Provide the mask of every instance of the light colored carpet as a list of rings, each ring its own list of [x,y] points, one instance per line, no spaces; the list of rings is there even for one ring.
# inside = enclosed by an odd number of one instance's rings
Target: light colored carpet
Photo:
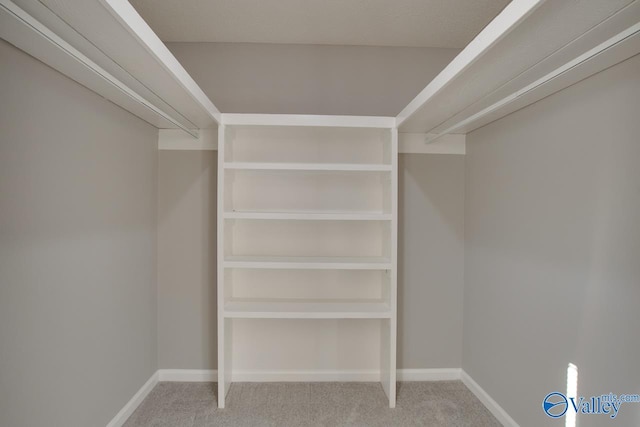
[[[216,407],[216,383],[159,383],[151,392],[126,423],[124,427],[143,427],[276,426],[378,426],[382,427],[399,426],[457,426],[492,427],[501,425],[470,391],[459,381],[437,382],[407,382],[398,384],[397,408],[388,409],[388,402],[380,385],[376,383],[233,383],[227,398],[227,408],[220,410]]]

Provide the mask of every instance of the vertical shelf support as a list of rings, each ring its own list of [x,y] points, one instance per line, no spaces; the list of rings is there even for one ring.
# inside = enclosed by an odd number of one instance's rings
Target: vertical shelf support
[[[396,354],[397,332],[397,243],[398,209],[397,203],[398,191],[398,133],[397,128],[391,128],[390,133],[392,170],[391,174],[390,197],[392,219],[391,223],[390,256],[392,267],[388,272],[389,282],[389,292],[391,316],[388,320],[381,320],[380,343],[380,374],[382,387],[388,397],[390,408],[395,408],[396,404]]]
[[[231,320],[225,319],[224,312],[225,290],[225,272],[223,267],[225,248],[224,203],[224,184],[225,175],[224,170],[226,126],[221,124],[218,126],[218,148],[217,155],[218,173],[217,177],[218,181],[217,202],[217,322],[218,344],[218,408],[225,408],[225,399],[231,384],[231,343],[232,345],[231,335],[232,329]]]

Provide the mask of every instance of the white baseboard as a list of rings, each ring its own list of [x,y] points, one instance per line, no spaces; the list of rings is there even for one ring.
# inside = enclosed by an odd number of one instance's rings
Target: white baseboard
[[[520,427],[503,408],[483,389],[464,371],[461,371],[461,380],[487,408],[498,420],[501,423],[506,427]]]
[[[417,381],[445,381],[460,380],[461,376],[461,368],[435,368],[433,369],[397,369],[397,380],[406,382]]]
[[[380,381],[380,375],[378,371],[370,370],[334,370],[330,371],[235,371],[232,375],[232,381],[237,382],[373,382]],[[459,380],[462,371],[458,368],[447,368],[443,369],[397,369],[397,381],[436,381]],[[176,382],[215,382],[217,378],[217,370],[169,369],[162,369],[158,371],[159,381]]]
[[[155,386],[158,382],[158,372],[155,372],[149,379],[124,406],[112,420],[108,423],[106,427],[121,427]]]
[[[380,375],[379,371],[369,370],[319,370],[315,371],[236,371],[232,372],[232,381],[239,382],[373,382],[380,381]]]
[[[158,371],[159,381],[170,382],[217,382],[217,370],[208,370],[186,369],[160,369]]]

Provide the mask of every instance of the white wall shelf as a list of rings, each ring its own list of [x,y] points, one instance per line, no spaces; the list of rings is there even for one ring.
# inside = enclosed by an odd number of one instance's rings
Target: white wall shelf
[[[231,383],[233,362],[248,360],[234,349],[261,342],[255,319],[281,319],[273,322],[285,322],[289,319],[309,319],[309,323],[302,324],[323,335],[330,334],[335,326],[321,322],[358,320],[367,323],[367,331],[375,331],[366,353],[379,355],[379,377],[391,407],[395,407],[397,298],[397,162],[398,142],[393,120],[338,117],[223,115],[223,125],[218,128],[218,403],[222,408]],[[284,323],[278,336],[279,346],[296,346],[297,338]],[[239,369],[263,370],[265,366],[243,366]],[[369,369],[370,358],[362,368]],[[266,351],[257,347],[251,351]],[[303,366],[310,371],[315,366]]]
[[[306,171],[347,171],[380,172],[390,172],[392,169],[391,165],[378,164],[332,163],[258,163],[244,162],[242,163],[226,163],[224,167],[227,169],[242,170],[287,170],[291,171],[295,170]]]
[[[397,125],[403,133],[428,133],[426,140],[431,141],[452,133],[465,134],[526,106],[628,58],[640,53],[640,35],[635,27],[640,19],[640,2],[629,0],[589,1],[571,2],[535,0],[514,0],[465,47],[397,116]]]
[[[225,317],[230,318],[279,318],[302,319],[388,319],[392,315],[388,302],[378,301],[340,301],[332,300],[328,301],[312,300],[305,301],[295,300],[287,301],[283,300],[269,301],[232,301],[225,303]]]
[[[215,127],[221,120],[221,113],[209,99],[159,38],[126,0],[98,0],[90,1],[58,0],[0,0],[0,36],[4,39],[84,86],[158,128],[180,129],[197,138],[200,129]]]
[[[342,270],[390,270],[392,267],[390,258],[380,257],[311,257],[291,256],[287,257],[249,256],[227,256],[224,262],[224,268],[267,269],[319,269]]]
[[[393,215],[381,212],[310,212],[290,212],[241,211],[224,212],[224,218],[231,220],[303,220],[326,221],[391,221]]]

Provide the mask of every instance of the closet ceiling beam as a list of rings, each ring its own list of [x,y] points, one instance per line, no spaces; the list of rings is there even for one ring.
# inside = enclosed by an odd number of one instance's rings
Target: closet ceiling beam
[[[221,113],[218,109],[187,72],[169,50],[166,46],[127,0],[99,0],[122,25],[126,29],[155,57],[160,65],[176,80],[192,99],[196,102],[214,119],[217,124],[221,124]]]
[[[479,33],[423,90],[399,113],[396,119],[399,127],[408,119],[416,113],[437,94],[450,84],[461,74],[493,47],[496,43],[508,34],[531,13],[546,0],[514,0]]]
[[[0,0],[0,29],[0,35],[4,39],[84,85],[104,96],[108,99],[118,104],[122,103],[124,108],[128,110],[136,106],[140,106],[149,111],[141,112],[136,109],[135,114],[144,120],[156,125],[163,125],[162,120],[168,122],[170,126],[180,128],[194,137],[198,138],[198,130],[189,128],[142,97],[121,81],[87,57],[19,7],[9,0]],[[161,121],[151,119],[148,113],[158,116]],[[89,79],[98,79],[94,84],[89,83]],[[56,49],[53,53],[51,48]]]
[[[640,0],[584,0],[580,2],[532,1],[516,0],[504,9],[397,117],[399,132],[428,134],[424,141],[431,142],[451,133],[467,133],[507,115],[626,59],[640,52],[639,39],[633,27],[640,22]]]
[[[0,0],[0,37],[82,85],[159,129],[179,129],[191,137],[199,138],[200,130],[216,126],[220,121],[221,114],[161,41],[127,1],[111,0],[91,0],[80,2],[65,0]]]
[[[449,127],[437,134],[430,134],[425,139],[426,143],[431,143],[448,134],[465,130],[471,130],[498,118],[495,113],[502,109],[509,108],[509,112],[514,111],[579,81],[607,67],[640,53],[640,22],[572,60],[530,84],[495,103]],[[504,110],[500,116],[505,115]],[[483,120],[482,124],[478,123]]]

